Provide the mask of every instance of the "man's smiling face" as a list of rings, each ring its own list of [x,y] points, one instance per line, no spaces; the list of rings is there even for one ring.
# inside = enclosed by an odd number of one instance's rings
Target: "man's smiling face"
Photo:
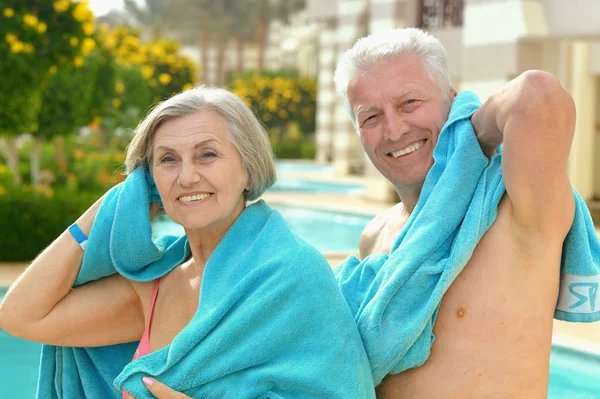
[[[348,85],[348,96],[358,127],[363,148],[376,168],[400,191],[406,187],[422,185],[426,175],[433,164],[433,152],[440,132],[448,117],[452,101],[446,101],[441,90],[429,77],[417,55],[402,55],[379,62],[365,73],[357,75]]]

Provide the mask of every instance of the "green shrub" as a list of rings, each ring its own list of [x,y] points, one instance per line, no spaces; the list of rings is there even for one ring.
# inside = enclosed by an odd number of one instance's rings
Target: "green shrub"
[[[53,193],[47,189],[37,189],[26,186],[21,188],[8,190],[0,196],[0,231],[2,231],[3,242],[0,248],[0,261],[18,262],[32,260],[73,222],[94,202],[104,193],[100,192],[76,192],[65,190],[58,190]]]
[[[245,74],[233,80],[230,87],[231,91],[242,98],[248,105],[254,109],[256,114],[269,130],[275,129],[281,133],[276,141],[281,141],[290,124],[296,124],[302,136],[313,133],[315,129],[316,96],[317,86],[315,81],[310,78],[302,78],[268,74],[257,75]]]
[[[301,158],[304,159],[315,159],[316,155],[316,145],[314,141],[305,141],[301,143]]]
[[[308,140],[299,140],[297,141],[285,141],[278,143],[272,143],[272,147],[274,152],[277,159],[314,159],[316,151],[314,141]]]

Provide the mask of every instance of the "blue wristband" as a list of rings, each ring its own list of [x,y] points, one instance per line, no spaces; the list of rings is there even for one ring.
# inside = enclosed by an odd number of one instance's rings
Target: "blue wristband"
[[[88,239],[87,237],[75,222],[68,228],[68,230],[83,250],[85,250],[87,243]]]

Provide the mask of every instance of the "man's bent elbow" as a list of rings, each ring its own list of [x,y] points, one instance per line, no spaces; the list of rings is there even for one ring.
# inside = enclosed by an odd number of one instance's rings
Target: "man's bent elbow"
[[[566,120],[574,124],[575,118],[575,107],[574,102],[571,96],[562,86],[559,80],[552,74],[544,71],[536,70],[530,70],[523,73],[520,77],[522,86],[519,92],[518,107],[522,111],[538,114],[543,114],[551,117],[556,116],[566,117]]]

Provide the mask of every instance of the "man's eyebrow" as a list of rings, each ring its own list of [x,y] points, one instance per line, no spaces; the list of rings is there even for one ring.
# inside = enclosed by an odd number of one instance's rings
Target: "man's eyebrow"
[[[359,107],[358,112],[357,110],[357,115],[359,115],[363,113],[371,112],[380,108],[376,107],[377,106],[370,106],[368,107]]]
[[[420,90],[419,90],[415,88],[408,88],[393,96],[395,97],[392,98],[398,99],[396,98],[401,98],[413,92],[420,93],[421,93]]]

